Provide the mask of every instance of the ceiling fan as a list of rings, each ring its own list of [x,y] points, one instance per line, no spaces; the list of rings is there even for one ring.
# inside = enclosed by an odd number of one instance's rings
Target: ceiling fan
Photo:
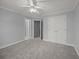
[[[32,12],[36,12],[39,13],[38,9],[40,9],[42,8],[38,6],[38,4],[37,0],[28,0],[29,3],[29,5],[23,5],[20,7],[26,7],[30,8],[31,13]],[[27,0],[26,0],[26,1],[27,1]]]

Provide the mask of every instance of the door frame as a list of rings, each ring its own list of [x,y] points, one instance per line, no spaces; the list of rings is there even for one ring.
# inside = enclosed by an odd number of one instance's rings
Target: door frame
[[[32,23],[33,25],[32,24],[33,28],[33,34],[32,34],[34,39],[35,39],[34,36],[34,21],[40,21],[40,37],[38,39],[42,40],[42,34],[41,36],[42,32],[41,29],[42,31],[41,27],[42,25],[41,24],[42,20],[40,19],[34,19]]]

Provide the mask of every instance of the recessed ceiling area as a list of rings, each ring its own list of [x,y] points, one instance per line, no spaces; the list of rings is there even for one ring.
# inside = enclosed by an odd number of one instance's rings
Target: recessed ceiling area
[[[78,0],[37,0],[38,6],[42,9],[37,9],[41,12],[39,13],[43,13],[45,15],[49,15],[62,13],[70,11],[74,9],[78,2]],[[32,16],[29,11],[29,8],[25,7],[19,7],[22,5],[28,6],[29,5],[29,1],[28,3],[29,0],[0,0],[0,6],[6,8],[7,8],[21,14],[27,16]],[[34,1],[35,0],[33,0],[33,1]],[[36,13],[36,15],[37,15],[37,14]]]

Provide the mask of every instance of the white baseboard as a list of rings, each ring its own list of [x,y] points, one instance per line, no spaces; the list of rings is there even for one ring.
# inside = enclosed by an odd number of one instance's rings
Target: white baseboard
[[[45,40],[43,41],[47,41],[55,43],[61,44],[69,46],[73,46],[74,48],[74,45],[72,44],[66,43],[65,41],[64,43],[62,42],[53,41]]]
[[[57,43],[65,45],[74,47],[78,56],[79,56],[79,47],[77,47],[73,44],[65,43],[53,41],[45,40],[43,41],[47,41]]]
[[[79,47],[74,46],[75,49],[79,57]]]
[[[74,47],[79,57],[79,48],[72,44],[64,43],[62,43],[54,41],[54,43],[64,44],[65,45]],[[5,45],[1,47],[0,48],[1,49],[5,48],[18,43],[22,42],[26,40],[28,39],[26,39],[24,40],[18,41],[11,43],[7,45]],[[47,41],[49,40],[45,40],[43,41]],[[50,40],[49,42],[51,42]]]
[[[22,42],[26,40],[31,39],[32,38],[26,38],[23,40],[18,41],[5,45],[1,47],[0,48],[1,49],[5,48],[18,43]]]
[[[26,41],[24,40],[20,40],[22,41],[18,41],[5,45],[1,47],[0,48],[1,49],[8,47],[15,44],[19,43],[23,41]]]

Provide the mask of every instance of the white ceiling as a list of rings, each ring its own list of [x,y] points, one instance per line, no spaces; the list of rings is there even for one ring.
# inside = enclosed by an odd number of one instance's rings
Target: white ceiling
[[[40,13],[42,13],[41,16],[42,14],[46,15],[57,14],[70,11],[74,9],[78,2],[78,0],[36,0],[38,1],[38,5],[43,9],[39,9]],[[33,16],[32,15],[29,11],[29,8],[20,7],[20,5],[26,4],[27,5],[28,5],[27,0],[25,3],[24,1],[26,0],[0,0],[0,6],[3,7],[7,8],[14,11],[19,13],[23,15],[29,16]],[[37,15],[36,13],[35,15]]]

